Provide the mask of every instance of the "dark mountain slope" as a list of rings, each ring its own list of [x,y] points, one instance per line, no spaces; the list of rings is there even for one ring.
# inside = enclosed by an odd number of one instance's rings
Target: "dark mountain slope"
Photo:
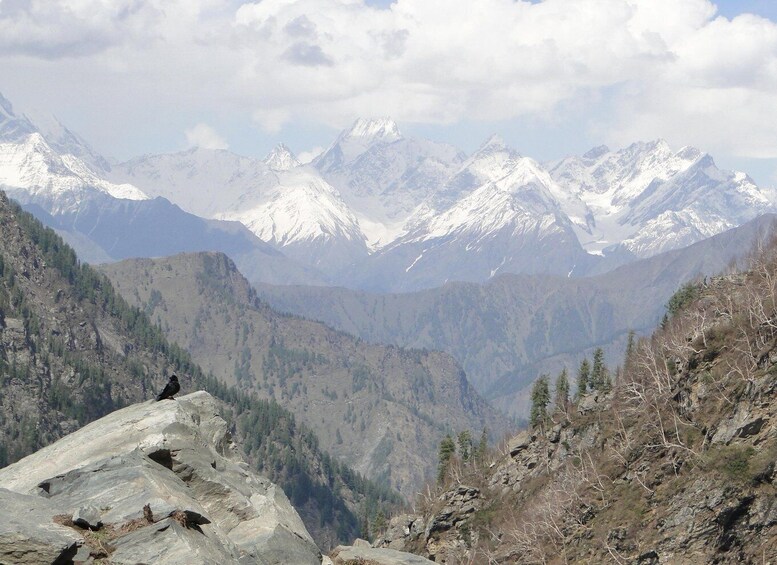
[[[275,399],[316,431],[326,449],[368,476],[385,480],[411,498],[433,474],[435,464],[427,456],[448,431],[458,432],[467,429],[478,435],[485,426],[497,438],[507,429],[506,422],[478,396],[453,358],[443,353],[366,344],[359,339],[331,329],[321,323],[279,314],[257,299],[253,289],[226,255],[200,253],[153,260],[131,260],[101,267],[124,296],[164,327],[175,341],[185,346],[203,367],[227,378],[244,390],[254,391],[261,397]]]
[[[347,467],[335,461],[320,449],[316,436],[309,428],[297,424],[293,415],[271,401],[259,400],[225,385],[201,371],[184,350],[169,342],[142,311],[128,305],[115,291],[106,277],[78,262],[75,254],[59,237],[0,193],[0,396],[0,465],[8,464],[119,407],[155,396],[173,371],[180,376],[184,393],[204,388],[223,401],[226,412],[253,465],[283,486],[323,548],[359,534],[359,514],[372,515],[382,500],[397,500]]]
[[[134,257],[155,257],[195,251],[220,251],[228,254],[244,267],[248,275],[258,280],[280,284],[291,281],[300,283],[315,284],[323,280],[323,276],[312,268],[302,267],[257,237],[240,223],[234,222],[204,219],[184,211],[164,198],[148,200],[134,200],[118,199],[103,193],[95,192],[81,202],[78,208],[51,214],[48,202],[31,197],[25,191],[17,190],[9,194],[20,201],[24,207],[46,225],[56,230],[74,246],[79,255],[91,262],[109,262]]]

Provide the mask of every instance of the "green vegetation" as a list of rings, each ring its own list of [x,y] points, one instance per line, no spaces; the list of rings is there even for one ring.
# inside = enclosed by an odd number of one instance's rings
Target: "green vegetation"
[[[589,386],[590,374],[590,364],[587,358],[584,358],[579,367],[577,377],[577,385],[576,398],[579,398],[587,392]]]
[[[440,443],[438,455],[438,465],[437,480],[438,484],[442,484],[447,476],[448,469],[452,456],[455,454],[456,446],[450,434],[447,434]]]
[[[667,314],[670,319],[692,302],[696,300],[700,296],[702,288],[698,283],[694,283],[690,282],[683,285],[672,295],[666,305]]]
[[[561,372],[556,379],[554,401],[555,409],[562,412],[566,411],[569,400],[569,381],[566,366]]]
[[[548,375],[541,375],[535,382],[532,388],[531,399],[530,424],[532,428],[544,430],[548,420],[547,406],[550,402],[549,382]]]

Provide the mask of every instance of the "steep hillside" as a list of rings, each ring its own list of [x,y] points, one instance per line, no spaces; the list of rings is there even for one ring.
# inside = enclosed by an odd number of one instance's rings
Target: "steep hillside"
[[[184,392],[205,388],[225,402],[225,410],[236,424],[233,432],[242,442],[254,467],[281,484],[297,507],[320,546],[327,547],[359,534],[359,515],[373,516],[382,501],[396,499],[320,450],[315,434],[274,402],[258,400],[223,384],[204,374],[185,351],[170,343],[141,310],[128,305],[114,290],[107,278],[81,263],[59,237],[0,193],[0,396],[0,465],[7,465],[115,409],[154,396],[173,371],[180,375]]]
[[[777,556],[777,406],[774,402],[777,387],[777,241],[755,258],[749,271],[683,287],[670,302],[670,317],[662,329],[632,345],[610,392],[587,393],[573,403],[561,397],[555,403],[539,391],[535,396],[536,427],[509,440],[503,451],[471,462],[452,455],[438,490],[422,502],[420,515],[396,517],[378,545],[415,550],[439,563],[633,563],[646,564],[773,563]]]
[[[316,322],[278,314],[260,300],[229,258],[219,254],[194,254],[154,260],[132,260],[101,267],[125,298],[148,313],[205,368],[228,379],[242,389],[255,392],[262,398],[273,398],[293,412],[299,420],[314,428],[326,449],[368,476],[384,480],[410,498],[432,474],[434,462],[427,457],[447,431],[468,429],[477,434],[485,427],[497,438],[506,430],[505,422],[476,393],[455,361],[447,354],[368,344]]]
[[[457,283],[431,290],[405,294],[373,294],[343,289],[257,285],[258,294],[275,308],[321,321],[372,342],[444,350],[457,359],[478,391],[507,412],[527,416],[526,402],[519,400],[529,384],[542,372],[557,374],[565,364],[571,367],[597,346],[607,348],[612,366],[619,362],[629,330],[648,334],[662,318],[665,303],[679,285],[694,278],[719,272],[773,230],[774,216],[769,215],[684,249],[669,252],[619,268],[605,275],[577,279],[564,277],[504,275],[482,285]]]

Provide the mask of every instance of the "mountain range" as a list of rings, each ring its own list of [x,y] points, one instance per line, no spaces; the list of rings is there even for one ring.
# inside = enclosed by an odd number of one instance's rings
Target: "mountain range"
[[[320,320],[374,342],[445,350],[461,363],[478,391],[512,413],[522,414],[524,405],[514,398],[539,371],[556,370],[600,345],[615,359],[628,330],[647,331],[657,323],[662,305],[677,285],[695,276],[712,273],[743,252],[753,239],[733,237],[737,243],[703,267],[692,246],[777,210],[775,191],[757,186],[747,174],[719,169],[710,155],[690,146],[674,151],[664,140],[634,143],[622,149],[594,148],[583,155],[542,163],[523,155],[494,135],[470,156],[447,144],[405,136],[391,118],[359,119],[311,162],[303,165],[282,143],[264,158],[240,156],[225,150],[194,148],[175,153],[142,156],[123,163],[108,163],[82,139],[56,121],[43,127],[14,111],[9,101],[0,98],[0,187],[74,246],[82,259],[92,262],[110,262],[136,257],[162,257],[184,252],[213,251],[225,253],[252,285],[299,285],[294,289],[262,287],[265,298],[281,309]],[[687,249],[688,266],[643,279],[653,285],[637,284],[654,300],[642,311],[636,306],[647,302],[619,297],[617,282],[643,274],[643,262]],[[579,318],[580,338],[571,339],[564,312]],[[474,318],[470,337],[459,331],[465,311]],[[596,314],[578,305],[581,296],[599,304]],[[508,324],[494,332],[482,331],[497,322]],[[497,300],[485,299],[497,289],[505,289]],[[343,287],[358,293],[345,299],[348,292],[324,287]],[[508,325],[511,311],[523,313]],[[413,293],[404,298],[386,298],[397,293]]]
[[[279,147],[265,160],[239,158],[239,165],[229,162],[238,158],[226,152],[197,149],[170,155],[144,157],[114,167],[109,178],[118,183],[130,183],[167,198],[194,213],[240,221],[260,237],[298,261],[324,270],[331,284],[378,291],[405,291],[436,287],[448,281],[483,282],[500,273],[540,273],[579,276],[606,271],[625,263],[689,245],[776,209],[774,191],[759,188],[746,174],[718,169],[711,156],[689,146],[674,152],[664,140],[634,144],[614,152],[602,146],[583,155],[543,164],[522,155],[494,135],[469,157],[449,145],[404,137],[395,122],[387,119],[358,120],[309,165],[299,165],[285,147]]]
[[[221,251],[229,254],[251,282],[322,284],[385,292],[411,291],[437,287],[449,281],[484,282],[499,274],[550,274],[577,277],[606,272],[629,262],[692,244],[777,209],[775,191],[757,186],[747,174],[719,169],[710,155],[690,146],[675,151],[663,140],[635,143],[617,151],[601,146],[583,154],[543,164],[521,154],[495,135],[469,156],[451,145],[405,136],[391,119],[359,119],[312,162],[304,165],[282,143],[264,158],[238,156],[228,151],[197,148],[170,154],[144,156],[112,165],[61,124],[44,129],[16,113],[4,98],[0,104],[0,187],[66,236],[84,258],[95,262],[189,251]]]

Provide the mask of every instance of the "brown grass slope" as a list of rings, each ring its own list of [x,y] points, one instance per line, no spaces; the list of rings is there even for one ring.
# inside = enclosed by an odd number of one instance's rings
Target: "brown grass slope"
[[[319,323],[277,313],[256,298],[254,291],[229,258],[218,253],[197,253],[152,260],[131,260],[101,267],[128,301],[144,309],[178,343],[182,344],[204,368],[263,398],[273,398],[316,431],[323,447],[370,478],[385,480],[410,499],[433,471],[435,447],[447,431],[469,429],[478,435],[485,426],[495,435],[505,431],[505,422],[478,396],[453,358],[443,353],[369,344]]]
[[[708,284],[684,288],[672,302],[675,312],[664,328],[637,343],[627,355],[623,369],[611,393],[591,394],[555,413],[538,429],[520,433],[483,464],[453,464],[444,484],[420,502],[420,514],[395,517],[380,544],[415,551],[442,563],[637,563],[642,564],[777,563],[777,402],[777,243],[756,252],[748,272],[714,279]]]

